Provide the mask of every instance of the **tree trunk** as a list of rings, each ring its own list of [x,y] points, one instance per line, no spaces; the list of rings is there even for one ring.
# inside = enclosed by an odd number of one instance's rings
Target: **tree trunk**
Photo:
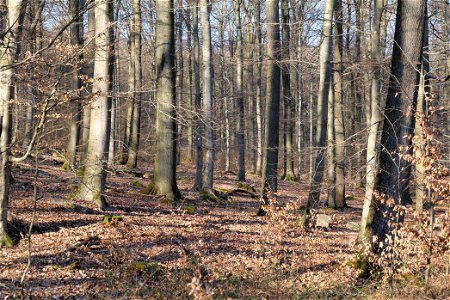
[[[381,29],[384,8],[384,0],[375,0],[375,13],[373,21],[373,26],[371,40],[371,52],[373,62],[371,86],[372,90],[371,95],[371,117],[367,144],[366,173],[365,195],[360,230],[358,238],[360,243],[367,243],[370,236],[369,227],[373,219],[373,206],[375,203],[374,191],[376,183],[376,178],[378,171],[378,154],[379,150],[378,141],[379,129],[382,121],[380,107],[380,91],[381,69]]]
[[[335,128],[333,122],[335,117],[334,104],[335,101],[334,88],[332,80],[333,74],[330,79],[328,98],[327,123],[327,162],[328,180],[328,184],[327,207],[335,209],[337,207],[336,198],[336,156],[335,133]]]
[[[270,199],[276,198],[277,188],[278,160],[279,134],[279,120],[280,98],[280,68],[278,64],[280,57],[280,31],[279,4],[279,0],[269,0],[266,2],[267,26],[267,37],[268,41],[267,50],[267,83],[266,94],[265,125],[263,161],[262,170],[262,187],[261,192],[266,204],[269,204]]]
[[[404,203],[409,184],[410,168],[409,162],[403,156],[412,154],[412,145],[411,138],[414,127],[414,116],[413,112],[417,99],[417,86],[419,82],[419,74],[422,50],[424,18],[426,0],[398,0],[397,13],[389,86],[381,141],[382,151],[380,155],[380,172],[377,178],[378,182],[374,192],[390,201],[378,201],[374,206],[373,221],[370,226],[379,243],[374,244],[374,253],[380,253],[390,245],[386,238],[394,232],[402,220],[401,214],[395,211],[395,206]],[[388,203],[393,202],[393,206]]]
[[[67,162],[72,167],[75,165],[77,148],[79,143],[81,113],[81,107],[80,102],[77,100],[70,103],[69,105],[71,113],[71,117],[69,120],[69,140],[66,154]],[[70,40],[69,42],[75,51],[83,45],[82,32],[83,17],[80,11],[81,9],[80,0],[70,0],[68,8],[69,10],[69,14],[73,20],[69,28],[70,32]],[[79,77],[79,66],[75,66],[75,70],[72,70],[71,79],[71,88],[74,93],[78,95],[80,92],[81,85],[82,83]],[[81,61],[82,56],[77,59]]]
[[[194,80],[193,75],[193,58],[192,35],[191,16],[191,12],[192,8],[190,7],[190,3],[188,3],[188,7],[186,11],[185,15],[187,34],[188,56],[188,76],[189,98],[189,105],[188,110],[192,113],[194,109],[194,104],[195,98],[194,100],[193,84]],[[192,114],[190,114],[188,119],[187,132],[187,156],[186,158],[188,162],[193,162],[193,131]]]
[[[335,13],[335,27],[333,56],[334,64],[333,81],[334,79],[334,120],[332,121],[335,129],[335,144],[336,186],[336,208],[342,208],[346,207],[345,192],[345,131],[343,109],[343,75],[344,71],[343,66],[343,19],[342,0],[336,0],[334,9]]]
[[[183,13],[183,0],[177,0],[177,8],[178,12],[176,25],[177,31],[177,56],[176,65],[177,103],[177,116],[179,121],[177,128],[177,148],[176,159],[177,165],[181,165],[181,156],[182,138],[182,134],[183,128],[181,120],[181,108],[183,100],[184,90],[183,92],[184,84],[184,76],[183,61],[184,57],[183,48],[183,24],[182,19],[184,18]]]
[[[290,81],[290,48],[290,30],[289,7],[289,0],[282,0],[282,54],[282,59],[285,61],[282,66],[282,78],[284,110],[284,172],[282,179],[290,181],[296,180],[294,169],[293,154],[293,132],[294,126],[293,122],[294,106],[291,96]]]
[[[134,51],[133,59],[134,67],[133,66],[134,74],[134,81],[133,85],[134,89],[131,91],[133,96],[132,107],[131,131],[130,134],[127,166],[134,169],[137,165],[140,134],[140,119],[141,113],[142,91],[142,71],[141,54],[142,50],[141,39],[142,30],[141,19],[141,0],[133,0],[133,20],[132,31],[133,39],[130,41],[135,45],[133,47],[129,47]]]
[[[94,75],[93,94],[95,95],[91,103],[91,112],[88,148],[85,161],[85,168],[82,182],[76,195],[76,198],[96,202],[100,209],[107,209],[108,205],[103,194],[106,181],[106,175],[105,168],[109,144],[111,120],[110,112],[111,108],[111,83],[112,77],[110,65],[111,59],[111,54],[112,30],[111,25],[113,18],[114,11],[112,1],[95,0],[95,43],[96,47],[94,63]]]
[[[245,181],[245,150],[244,129],[244,106],[243,83],[243,40],[241,20],[241,4],[242,0],[234,0],[236,20],[237,40],[236,70],[236,89],[237,97],[236,95],[238,114],[236,127],[238,147],[238,181]]]
[[[81,142],[81,160],[83,163],[88,151],[89,134],[90,130],[91,108],[91,102],[83,105],[82,112],[82,119]],[[86,43],[93,43],[95,36],[95,9],[94,5],[88,5],[89,8],[88,13],[88,30],[86,38]],[[87,74],[89,78],[93,78],[94,74],[93,73],[93,69],[91,65],[88,65],[85,73]]]
[[[257,153],[256,168],[255,173],[261,176],[262,160],[263,145],[262,126],[262,114],[261,110],[262,102],[261,88],[262,82],[262,47],[262,42],[261,19],[261,5],[260,1],[256,1],[256,30],[258,49],[258,58],[256,76],[256,113],[257,135]]]
[[[416,114],[420,116],[421,120],[415,124],[415,130],[414,134],[421,143],[414,145],[414,155],[416,159],[414,168],[416,212],[421,213],[423,210],[424,202],[426,201],[427,191],[425,183],[426,170],[424,165],[420,162],[420,158],[426,155],[426,147],[425,140],[423,140],[423,125],[428,123],[428,98],[430,95],[430,83],[426,76],[430,69],[429,64],[429,41],[427,8],[425,8],[424,21],[423,44],[422,66],[419,86],[416,109]]]
[[[195,179],[194,188],[195,189],[200,191],[203,186],[202,180],[203,176],[203,127],[202,120],[200,119],[201,103],[200,73],[200,52],[199,37],[198,4],[198,0],[193,0],[194,7],[192,11],[193,15],[193,24],[192,29],[194,48],[194,56],[193,62],[195,90],[195,116],[194,118],[196,130],[196,147],[197,151],[196,164],[196,175]]]
[[[174,25],[174,8],[173,1],[161,0],[156,0],[156,60],[157,92],[156,133],[154,167],[154,177],[152,182],[149,187],[149,192],[161,194],[165,195],[167,202],[172,203],[180,199],[181,195],[176,182],[176,122],[175,118],[176,114],[175,109],[176,105],[175,82],[175,48]]]
[[[327,116],[329,84],[331,72],[330,67],[330,52],[332,28],[332,20],[334,4],[334,0],[327,0],[324,13],[324,18],[322,26],[322,40],[320,45],[319,76],[320,76],[318,89],[317,108],[317,119],[315,135],[315,159],[311,184],[308,198],[305,223],[308,227],[310,209],[317,206],[320,198],[321,185],[324,169],[324,159],[327,130]]]
[[[202,111],[204,119],[205,129],[205,157],[203,179],[203,188],[211,189],[213,185],[214,155],[214,145],[212,111],[212,78],[211,33],[209,12],[210,8],[209,0],[200,0],[200,9],[202,28],[202,47],[203,69],[203,107]]]
[[[1,42],[0,53],[0,120],[1,124],[0,147],[0,247],[7,245],[12,247],[12,241],[7,232],[7,217],[9,197],[10,171],[10,137],[11,123],[10,100],[14,98],[13,90],[12,86],[13,68],[7,66],[16,61],[18,52],[18,47],[16,38],[21,22],[20,14],[22,9],[23,1],[19,0],[10,0],[7,2],[3,0],[0,7],[0,13],[3,19],[0,23]]]

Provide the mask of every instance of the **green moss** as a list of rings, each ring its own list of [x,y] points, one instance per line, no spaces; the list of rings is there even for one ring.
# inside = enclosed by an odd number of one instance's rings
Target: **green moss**
[[[289,181],[296,181],[297,179],[297,177],[293,174],[285,174],[282,176],[282,180]]]
[[[142,192],[140,193],[148,195],[150,194],[155,195],[153,194],[158,194],[158,189],[156,185],[152,182],[144,189],[140,191]]]
[[[202,200],[211,201],[218,203],[222,203],[223,202],[221,201],[226,199],[226,197],[222,197],[219,192],[218,192],[213,189],[203,189],[200,193],[200,197]]]
[[[62,166],[62,169],[66,171],[70,170],[70,164],[66,161],[65,161]]]
[[[360,271],[358,274],[358,279],[367,279],[371,278],[374,269],[372,265],[369,261],[369,259],[366,255],[360,254],[355,258],[355,259],[348,262],[347,261],[347,265],[352,267],[355,269]]]
[[[132,186],[140,188],[144,188],[145,186],[138,180],[132,180],[130,183]]]
[[[186,205],[181,208],[186,211],[191,213],[195,212],[196,208],[196,206],[191,204],[192,205]]]
[[[161,265],[156,263],[140,262],[137,262],[126,265],[124,268],[124,271],[131,274],[149,277],[154,280],[156,280],[160,278],[164,275],[166,271],[165,267]]]
[[[81,166],[75,169],[75,174],[80,177],[84,176],[85,170],[86,172],[86,168],[85,166]]]
[[[249,184],[242,182],[238,182],[236,186],[238,189],[242,189],[248,192],[256,194],[257,192],[255,188]]]
[[[0,239],[0,247],[3,246],[10,247],[14,246],[14,242],[12,238],[7,232],[3,232]]]
[[[106,225],[118,223],[119,222],[123,222],[123,217],[118,215],[105,215],[103,219],[103,223]]]

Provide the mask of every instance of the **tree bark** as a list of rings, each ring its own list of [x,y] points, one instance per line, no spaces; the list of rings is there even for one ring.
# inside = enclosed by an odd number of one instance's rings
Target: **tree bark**
[[[205,129],[205,156],[203,178],[203,188],[211,189],[213,185],[214,155],[214,140],[213,131],[212,108],[212,72],[211,39],[210,16],[210,5],[209,0],[200,0],[200,9],[202,28],[202,42],[203,74],[203,98],[202,111],[204,119]]]
[[[18,41],[16,38],[20,29],[21,23],[21,12],[23,8],[23,0],[2,0],[0,3],[0,16],[2,19],[0,23],[1,42],[0,53],[0,120],[1,124],[0,147],[0,247],[7,245],[12,247],[12,241],[7,232],[7,217],[9,197],[10,171],[10,139],[11,123],[10,100],[14,98],[14,90],[12,84],[14,69],[8,66],[16,61],[18,52]]]
[[[256,174],[261,175],[262,163],[263,144],[262,125],[262,113],[261,109],[262,103],[262,97],[261,93],[262,87],[262,49],[262,41],[261,18],[261,5],[260,1],[256,1],[256,32],[258,48],[257,52],[258,58],[256,76],[256,113],[257,135],[257,157],[255,171]]]
[[[279,0],[266,0],[267,28],[267,37],[268,41],[267,52],[267,60],[266,64],[267,70],[267,82],[266,93],[265,126],[264,143],[265,145],[263,154],[262,177],[262,196],[266,204],[269,204],[270,199],[276,198],[277,188],[278,162],[279,132],[280,87],[280,69],[279,65],[281,45],[280,44],[280,29],[279,4]]]
[[[174,8],[173,1],[161,0],[156,0],[156,58],[157,94],[156,133],[154,167],[154,177],[152,182],[149,187],[150,192],[166,195],[166,201],[172,203],[180,199],[181,195],[176,182],[176,114],[175,109],[176,105],[175,82],[175,48],[174,25]]]
[[[69,120],[69,140],[66,155],[67,163],[73,167],[76,162],[76,154],[79,143],[81,112],[81,106],[78,100],[70,103],[71,118]],[[73,51],[78,51],[77,49],[82,47],[83,43],[82,32],[83,17],[80,12],[81,8],[80,0],[70,0],[68,8],[69,10],[69,14],[73,20],[73,21],[69,28],[70,34],[70,38],[69,43],[72,47]],[[71,77],[71,88],[78,96],[82,83],[79,77],[79,66],[75,66],[75,68],[72,72]],[[78,60],[82,60],[82,57],[78,56]]]
[[[96,0],[95,5],[95,47],[96,45],[94,64],[94,82],[92,91],[94,95],[91,105],[91,112],[88,148],[85,161],[85,168],[82,182],[75,196],[76,198],[96,202],[99,208],[103,210],[109,207],[103,194],[106,181],[106,174],[105,169],[107,158],[109,144],[111,120],[110,112],[111,110],[111,83],[112,77],[110,65],[111,60],[112,24],[114,11],[112,0]]]
[[[333,67],[334,95],[334,99],[333,103],[334,107],[334,116],[333,125],[335,129],[335,150],[336,180],[335,184],[336,194],[336,208],[342,208],[346,207],[345,192],[345,131],[343,109],[343,75],[344,71],[343,62],[343,21],[342,0],[336,0],[334,11],[335,24],[334,45],[333,53],[334,61]]]
[[[401,205],[408,195],[410,168],[409,162],[402,157],[412,154],[412,144],[411,139],[414,128],[414,110],[417,100],[417,87],[419,83],[419,74],[422,50],[424,18],[426,0],[398,0],[397,15],[394,39],[394,45],[391,66],[391,71],[381,142],[382,150],[380,156],[380,171],[376,188],[374,192],[388,201],[378,201],[374,207],[373,220],[371,228],[379,243],[374,243],[374,253],[382,253],[389,244],[386,240],[387,236],[394,232],[402,220],[402,216],[395,210],[395,206]]]
[[[327,0],[324,13],[324,18],[322,26],[322,35],[320,47],[319,76],[320,76],[318,89],[317,108],[317,119],[315,135],[315,159],[312,178],[310,188],[307,205],[305,222],[306,226],[309,226],[309,216],[310,209],[317,206],[320,198],[321,185],[324,169],[324,157],[327,132],[326,130],[327,126],[328,92],[331,72],[330,67],[330,52],[332,28],[332,20],[334,5],[334,0]]]
[[[237,175],[239,181],[245,181],[245,147],[244,132],[245,128],[244,123],[244,104],[243,81],[243,62],[244,58],[243,53],[243,38],[241,20],[241,4],[242,0],[234,0],[236,20],[237,42],[236,69],[236,97],[238,113],[236,128],[237,135],[238,149],[238,177]]]
[[[284,180],[292,181],[296,180],[294,169],[293,154],[293,133],[294,125],[293,123],[294,107],[291,95],[290,80],[290,70],[291,72],[290,63],[290,29],[289,6],[289,0],[282,0],[282,9],[281,7],[282,15],[282,59],[285,61],[282,65],[282,78],[284,110],[284,172],[282,178]]]
[[[137,165],[139,147],[140,131],[141,106],[142,98],[142,63],[141,54],[142,50],[141,39],[142,32],[141,15],[141,0],[133,0],[133,11],[132,32],[133,38],[130,42],[134,45],[130,51],[134,51],[133,59],[134,67],[132,68],[134,72],[133,81],[133,89],[131,92],[133,96],[132,107],[131,131],[130,134],[127,166],[134,169]]]

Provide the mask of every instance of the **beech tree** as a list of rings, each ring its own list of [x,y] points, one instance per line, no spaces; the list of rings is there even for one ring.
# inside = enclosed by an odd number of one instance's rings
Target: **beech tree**
[[[0,147],[0,247],[6,245],[12,245],[12,241],[7,232],[7,217],[9,197],[10,171],[10,141],[11,121],[10,100],[14,98],[14,89],[12,89],[14,69],[11,65],[16,62],[19,48],[17,37],[20,36],[19,32],[22,20],[21,16],[24,2],[21,0],[3,0],[0,4],[0,31],[1,35],[0,60],[0,118],[1,124]]]
[[[94,77],[93,92],[94,96],[91,104],[89,137],[87,153],[84,163],[84,171],[83,180],[74,198],[92,201],[96,202],[100,209],[107,209],[108,205],[103,194],[106,181],[106,174],[105,169],[107,158],[109,144],[111,119],[110,115],[111,107],[111,86],[112,77],[110,65],[111,61],[111,53],[113,5],[112,0],[95,0],[95,42]]]
[[[394,230],[398,227],[403,218],[402,214],[397,212],[398,206],[404,203],[409,184],[410,166],[404,155],[412,154],[412,133],[414,129],[414,110],[417,99],[417,89],[419,82],[420,69],[423,40],[424,16],[426,0],[399,0],[397,6],[397,13],[390,76],[381,141],[380,166],[375,193],[378,197],[375,205],[370,206],[372,210],[367,214],[374,216],[369,225],[370,231],[369,236],[376,236],[376,241],[372,247],[374,253],[380,254],[384,251],[389,251],[390,242],[393,238]]]
[[[267,28],[267,36],[268,40],[266,69],[267,67],[267,79],[266,98],[265,121],[264,146],[262,172],[262,183],[261,193],[267,205],[270,199],[276,196],[277,190],[278,160],[279,134],[279,120],[280,98],[280,69],[278,62],[280,59],[280,29],[279,4],[279,0],[266,0]]]
[[[156,77],[157,85],[156,96],[157,106],[156,119],[154,171],[153,181],[148,185],[147,192],[157,194],[162,194],[166,196],[166,201],[172,203],[182,198],[176,182],[176,122],[175,118],[176,114],[175,110],[176,106],[175,81],[175,47],[174,24],[174,7],[173,0],[156,0]]]

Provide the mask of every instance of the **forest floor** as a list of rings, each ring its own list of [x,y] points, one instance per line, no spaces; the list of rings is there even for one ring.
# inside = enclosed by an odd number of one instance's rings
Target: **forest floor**
[[[283,208],[264,217],[256,216],[260,201],[246,192],[237,192],[227,199],[219,202],[202,200],[197,192],[192,191],[195,166],[185,165],[178,168],[178,185],[186,199],[175,206],[164,204],[160,195],[144,195],[139,192],[150,181],[129,173],[113,172],[108,174],[106,198],[115,211],[101,212],[91,203],[70,200],[70,196],[80,179],[72,172],[67,172],[49,161],[41,161],[37,184],[37,207],[31,242],[31,264],[22,286],[20,280],[28,261],[27,238],[28,226],[32,218],[34,169],[34,164],[30,161],[13,168],[15,182],[11,187],[10,215],[11,226],[17,231],[17,246],[0,249],[0,299],[20,298],[21,294],[34,299],[282,299],[368,299],[393,298],[397,299],[442,298],[450,297],[448,277],[432,276],[432,292],[425,296],[422,280],[416,276],[405,277],[402,282],[392,285],[357,279],[358,271],[353,268],[351,263],[357,252],[355,244],[361,212],[363,191],[348,189],[348,208],[341,211],[323,209],[332,219],[330,229],[314,229],[308,233],[304,231],[299,220],[298,207],[304,202],[308,191],[307,180],[299,182],[279,182],[279,205]],[[215,171],[215,188],[225,191],[236,189],[236,174]],[[249,174],[246,182],[258,189],[260,177]],[[119,215],[122,219],[104,223],[105,214]]]

